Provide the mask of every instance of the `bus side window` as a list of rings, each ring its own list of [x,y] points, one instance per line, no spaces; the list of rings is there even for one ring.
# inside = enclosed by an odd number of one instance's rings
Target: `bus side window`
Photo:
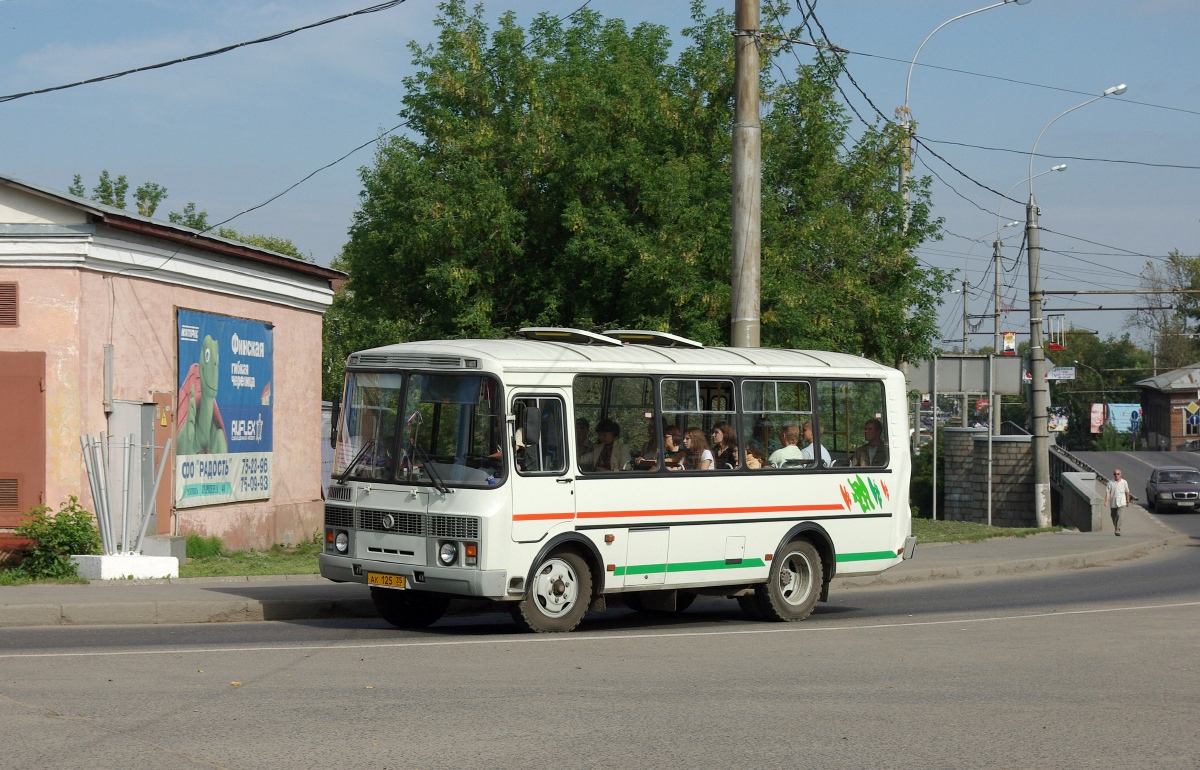
[[[517,418],[513,439],[514,458],[518,472],[524,475],[549,473],[560,474],[567,466],[568,457],[563,404],[557,397],[521,397],[514,400],[513,410]],[[522,428],[528,410],[535,410],[539,416],[540,428],[537,442],[527,441]]]
[[[746,380],[742,382],[743,440],[747,454],[753,454],[763,469],[796,469],[822,467],[829,464],[827,450],[813,439],[812,423],[813,419],[810,385],[807,381],[791,380]]]
[[[883,383],[876,380],[823,380],[818,383],[818,414],[823,443],[830,449],[834,467],[885,467],[889,465],[887,415]]]

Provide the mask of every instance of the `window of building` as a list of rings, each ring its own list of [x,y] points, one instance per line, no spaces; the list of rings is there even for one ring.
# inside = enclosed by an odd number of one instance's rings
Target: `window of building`
[[[15,327],[19,325],[18,285],[14,282],[0,283],[0,327]]]

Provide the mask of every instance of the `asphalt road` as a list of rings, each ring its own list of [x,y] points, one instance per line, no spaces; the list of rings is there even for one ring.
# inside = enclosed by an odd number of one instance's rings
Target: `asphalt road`
[[[505,615],[452,616],[426,632],[398,632],[377,621],[221,624],[208,626],[16,629],[0,631],[0,720],[6,736],[0,767],[29,768],[397,768],[654,766],[667,768],[786,767],[1198,767],[1200,758],[1196,716],[1200,711],[1200,542],[1109,567],[982,581],[962,581],[839,591],[807,622],[790,625],[747,623],[730,600],[702,600],[677,619],[646,618],[619,607],[589,618],[579,634],[519,636]]]
[[[1111,479],[1114,468],[1120,468],[1133,493],[1144,506],[1146,501],[1145,490],[1150,474],[1154,468],[1168,466],[1185,466],[1200,469],[1200,453],[1186,452],[1076,452],[1076,456]],[[1200,511],[1193,513],[1155,513],[1159,520],[1171,527],[1195,537],[1200,537]]]

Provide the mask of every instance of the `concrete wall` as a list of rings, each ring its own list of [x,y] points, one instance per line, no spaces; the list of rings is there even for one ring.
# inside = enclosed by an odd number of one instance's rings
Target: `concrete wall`
[[[987,429],[971,428],[944,428],[944,482],[938,481],[944,492],[945,519],[987,523],[988,463]],[[1001,436],[992,438],[992,501],[991,524],[1003,527],[1036,527],[1033,506],[1033,469],[1031,436]]]
[[[20,327],[0,330],[0,350],[46,352],[46,500],[53,508],[73,494],[94,510],[78,444],[80,434],[106,431],[106,418],[103,409],[103,346],[111,341],[114,348],[114,399],[147,402],[155,394],[177,392],[176,307],[267,321],[274,325],[274,382],[273,492],[270,500],[179,510],[176,530],[221,536],[231,548],[264,547],[276,542],[294,542],[311,537],[321,524],[321,314],[313,312],[160,282],[148,278],[69,268],[0,267],[0,281],[17,281],[20,286]],[[169,470],[162,483],[173,482]]]
[[[986,428],[958,428],[948,427],[943,429],[944,444],[939,448],[944,459],[944,479],[939,479],[939,485],[944,490],[943,497],[945,509],[943,519],[957,521],[970,520],[974,504],[974,454],[973,437],[986,434]]]
[[[78,438],[82,421],[81,351],[79,341],[80,297],[80,271],[73,269],[54,269],[0,267],[0,282],[14,281],[19,284],[19,327],[0,329],[0,350],[16,352],[43,351],[46,355],[45,390],[46,455],[45,502],[55,509],[71,495],[79,496],[90,506],[90,495],[80,495],[83,480]]]
[[[129,276],[118,276],[81,271],[82,319],[81,355],[84,433],[103,431],[103,346],[110,337],[114,348],[114,398],[148,402],[155,392],[177,392],[176,307],[269,322],[274,325],[274,370],[272,388],[274,415],[272,496],[269,500],[178,510],[177,531],[220,536],[232,548],[263,547],[276,542],[293,542],[309,538],[320,526],[322,512],[320,470],[321,376],[321,315],[311,312]]]
[[[1103,496],[1098,493],[1096,473],[1074,472],[1067,472],[1062,474],[1064,489],[1061,497],[1060,522],[1063,527],[1075,528],[1081,531],[1103,531],[1104,513]]]

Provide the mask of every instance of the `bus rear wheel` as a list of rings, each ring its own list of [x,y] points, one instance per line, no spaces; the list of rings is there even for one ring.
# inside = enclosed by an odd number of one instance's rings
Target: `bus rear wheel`
[[[383,619],[397,628],[408,629],[424,628],[431,625],[442,617],[448,608],[450,600],[446,597],[407,590],[402,590],[372,586],[370,590],[373,603]]]
[[[549,555],[538,565],[529,584],[524,598],[512,606],[511,611],[514,620],[523,630],[538,633],[571,631],[581,622],[591,602],[592,596],[592,578],[589,567],[583,558],[572,552],[558,552]]]
[[[806,540],[798,540],[787,544],[774,558],[768,582],[756,587],[754,599],[757,610],[765,620],[792,622],[803,620],[811,614],[820,593],[823,573],[821,557],[814,546]]]

